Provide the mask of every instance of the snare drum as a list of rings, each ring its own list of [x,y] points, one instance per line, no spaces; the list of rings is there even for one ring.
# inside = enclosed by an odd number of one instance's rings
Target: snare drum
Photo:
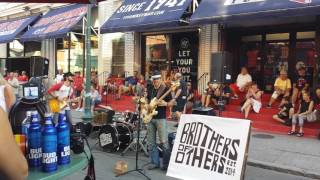
[[[102,127],[99,132],[99,144],[101,148],[108,152],[112,152],[117,151],[121,148],[121,149],[126,147],[131,143],[133,138],[132,135],[132,130],[130,126],[126,124],[122,123],[115,123],[113,124],[109,124]]]

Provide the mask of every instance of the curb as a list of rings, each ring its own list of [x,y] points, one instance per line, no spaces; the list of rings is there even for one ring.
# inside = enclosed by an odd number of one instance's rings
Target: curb
[[[293,167],[285,166],[272,163],[264,162],[256,160],[250,159],[248,159],[247,164],[249,166],[257,167],[259,168],[271,170],[283,173],[290,174],[294,175],[299,176],[316,179],[320,179],[320,172],[315,172],[302,169]]]

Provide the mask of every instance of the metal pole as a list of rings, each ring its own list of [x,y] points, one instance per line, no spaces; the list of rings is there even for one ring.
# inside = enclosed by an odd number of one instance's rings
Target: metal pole
[[[91,10],[92,6],[90,3],[88,6],[87,16],[86,33],[85,37],[86,45],[85,44],[86,50],[86,73],[85,90],[85,94],[86,94],[90,93],[90,89],[91,83],[90,78],[91,80]],[[89,97],[85,96],[85,107],[84,116],[81,118],[85,121],[88,122],[92,120],[91,105],[91,97]],[[93,2],[91,1],[91,3],[95,3]]]

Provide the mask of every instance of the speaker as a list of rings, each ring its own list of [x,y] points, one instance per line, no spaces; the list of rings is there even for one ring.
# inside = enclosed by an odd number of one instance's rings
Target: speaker
[[[224,52],[213,53],[211,57],[211,78],[211,82],[224,83],[232,83],[232,75],[233,71],[232,64],[233,64],[232,59],[232,55],[230,52],[222,51]]]
[[[31,73],[30,75],[34,77],[41,76],[43,76],[48,75],[49,65],[49,60],[45,58],[41,57],[34,56],[36,57],[31,57],[30,62],[30,67],[31,69],[30,73]]]
[[[204,115],[211,116],[216,116],[215,112],[213,108],[208,108],[210,107],[205,108],[199,107],[200,108],[196,108],[192,109],[192,114]]]

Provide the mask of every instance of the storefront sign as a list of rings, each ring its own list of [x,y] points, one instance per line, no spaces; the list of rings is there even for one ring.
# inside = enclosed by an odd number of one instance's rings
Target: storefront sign
[[[242,177],[246,160],[245,154],[248,146],[248,139],[250,128],[250,121],[246,120],[233,119],[209,116],[183,114],[180,120],[172,153],[168,170],[167,175],[175,178],[187,180],[240,180]]]
[[[11,41],[22,31],[32,22],[39,16],[32,16],[25,18],[21,19],[8,21],[0,22],[0,42],[7,42]]]
[[[198,57],[198,36],[197,32],[192,32],[194,33],[178,33],[173,35],[172,38],[173,45],[173,49],[174,55],[173,53],[172,69],[175,69],[183,75],[183,79],[188,82],[192,82],[194,88],[195,87],[197,86],[197,79]]]
[[[126,0],[106,22],[101,28],[102,33],[106,32],[127,31],[138,28],[143,28],[143,26],[149,26],[158,25],[158,27],[162,27],[159,23],[167,22],[168,24],[172,23],[176,23],[181,17],[183,13],[191,3],[192,0]]]
[[[35,38],[36,40],[40,38],[42,39],[47,38],[54,38],[58,36],[63,36],[71,30],[83,17],[86,14],[87,10],[87,5],[80,5],[76,4],[78,5],[72,5],[51,11],[40,19],[33,27],[22,36],[22,40],[31,39]]]
[[[229,5],[234,5],[247,3],[251,3],[264,1],[266,0],[226,0],[224,4],[224,5],[228,6]]]

